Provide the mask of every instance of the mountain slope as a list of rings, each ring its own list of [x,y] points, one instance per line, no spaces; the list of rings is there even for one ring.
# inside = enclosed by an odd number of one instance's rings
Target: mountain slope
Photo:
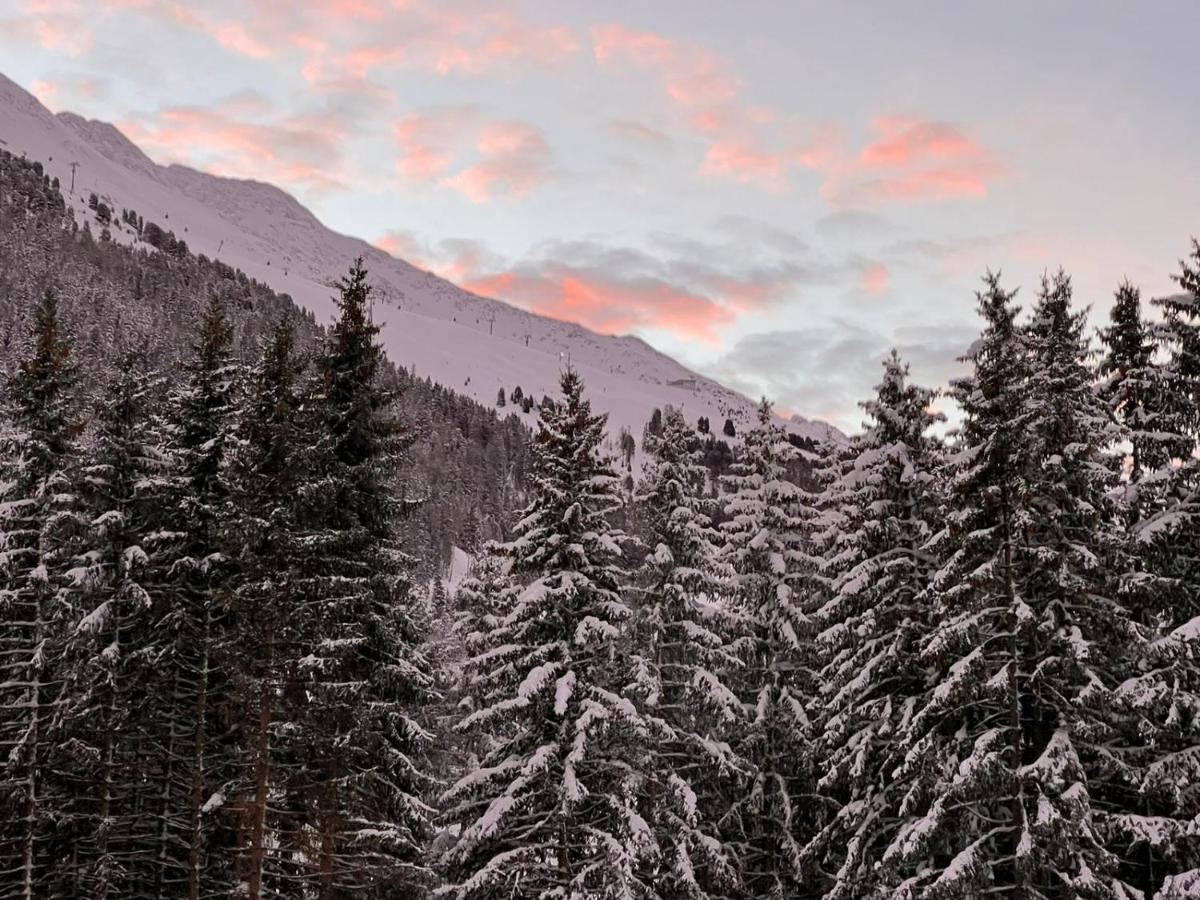
[[[0,146],[38,161],[69,191],[74,163],[74,193],[68,196],[78,219],[99,227],[87,199],[94,192],[119,215],[126,207],[175,234],[194,252],[216,258],[281,291],[326,323],[332,317],[331,287],[356,255],[364,256],[380,301],[374,312],[389,356],[399,365],[486,404],[494,404],[498,390],[519,387],[529,396],[555,395],[560,369],[567,360],[583,374],[595,407],[609,413],[612,436],[625,426],[637,437],[654,407],[669,403],[681,407],[691,420],[707,415],[717,429],[727,416],[740,428],[752,422],[755,404],[744,396],[692,372],[634,336],[603,336],[574,324],[538,316],[493,299],[479,297],[359,240],[329,230],[291,196],[270,184],[212,176],[180,165],[158,166],[113,126],[65,112],[54,115],[23,89],[0,74]],[[796,433],[818,439],[841,440],[841,434],[824,423],[792,420],[786,426]],[[127,242],[138,240],[131,228],[113,229],[112,239]]]

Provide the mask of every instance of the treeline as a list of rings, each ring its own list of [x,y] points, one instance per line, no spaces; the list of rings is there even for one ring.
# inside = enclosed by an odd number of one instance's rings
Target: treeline
[[[0,897],[171,897],[403,895],[419,888],[431,822],[425,804],[431,784],[418,761],[430,735],[418,721],[434,682],[422,649],[423,609],[407,583],[408,560],[395,539],[406,506],[395,489],[398,460],[411,438],[392,413],[392,396],[378,384],[382,354],[368,318],[366,273],[357,266],[342,283],[338,320],[313,360],[297,355],[291,320],[279,322],[249,369],[234,360],[232,328],[219,301],[205,309],[181,385],[165,384],[132,352],[106,387],[94,420],[85,428],[77,401],[79,372],[58,320],[56,294],[43,294],[23,355],[6,382],[0,477]]]
[[[77,222],[58,185],[38,164],[0,149],[0,371],[12,371],[24,352],[27,323],[46,288],[55,290],[59,299],[58,315],[64,332],[72,335],[72,354],[82,374],[79,390],[84,406],[94,405],[111,370],[130,352],[139,352],[148,368],[177,379],[209,302],[218,300],[233,329],[233,358],[250,364],[283,315],[291,317],[298,354],[315,354],[324,339],[325,328],[289,298],[221,261],[189,253],[154,251],[144,242],[130,246],[92,232],[87,222]],[[400,482],[406,498],[436,498],[436,502],[423,504],[402,524],[403,536],[418,560],[419,576],[430,579],[449,564],[452,545],[473,551],[488,540],[506,538],[513,512],[523,504],[528,430],[517,416],[498,417],[494,411],[384,360],[380,364],[381,385],[397,393],[396,412],[415,432],[416,442],[401,463]],[[137,231],[135,211],[125,210],[120,217],[127,232]]]
[[[615,529],[612,511],[622,505],[613,469],[599,454],[605,421],[591,412],[576,374],[564,375],[562,403],[545,412],[536,442],[532,498],[513,542],[495,546],[460,595],[456,622],[462,669],[447,719],[458,774],[440,796],[442,895],[463,900],[548,897],[747,898],[1026,898],[1183,898],[1200,896],[1200,459],[1200,249],[1178,276],[1183,294],[1158,301],[1158,320],[1145,320],[1136,288],[1120,287],[1098,361],[1066,275],[1044,278],[1028,316],[990,273],[977,299],[983,330],[965,359],[971,373],[949,386],[964,421],[947,439],[937,436],[936,391],[910,384],[904,364],[893,355],[866,410],[866,429],[845,448],[815,454],[816,487],[805,489],[786,473],[798,453],[764,405],[714,503],[708,500],[697,438],[675,409],[663,414],[635,502],[644,526],[636,536]]]

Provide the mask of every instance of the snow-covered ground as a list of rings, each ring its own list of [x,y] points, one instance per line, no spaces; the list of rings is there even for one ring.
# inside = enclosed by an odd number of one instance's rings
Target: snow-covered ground
[[[64,112],[55,115],[23,89],[0,74],[0,147],[43,163],[48,173],[59,178],[67,195],[75,163],[75,190],[69,198],[81,223],[92,216],[87,200],[94,192],[119,214],[127,207],[185,241],[191,250],[221,260],[288,295],[324,323],[332,320],[334,285],[356,255],[363,255],[380,299],[374,311],[388,355],[397,364],[487,405],[495,404],[498,390],[520,386],[527,396],[556,395],[558,375],[567,361],[583,375],[595,408],[609,413],[611,441],[624,426],[638,438],[654,407],[671,404],[682,408],[690,420],[706,415],[716,431],[729,416],[740,431],[754,420],[755,401],[687,369],[634,336],[603,336],[577,325],[535,315],[497,300],[477,296],[360,240],[331,231],[289,194],[266,183],[217,177],[179,165],[158,166],[112,125]],[[842,440],[841,434],[825,423],[795,419],[786,423],[790,431],[822,439]],[[129,229],[113,230],[113,239],[129,242],[136,238]],[[519,411],[510,403],[503,411]]]

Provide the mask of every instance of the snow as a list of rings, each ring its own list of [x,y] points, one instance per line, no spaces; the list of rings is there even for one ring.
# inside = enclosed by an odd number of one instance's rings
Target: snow
[[[568,359],[584,378],[595,410],[609,414],[610,444],[623,426],[639,436],[654,407],[677,405],[692,422],[702,415],[717,423],[731,417],[740,431],[754,421],[756,404],[747,397],[693,372],[634,336],[604,336],[571,323],[538,316],[501,301],[477,296],[360,240],[331,231],[289,194],[269,184],[214,176],[177,165],[159,166],[111,125],[64,112],[54,115],[23,89],[0,74],[0,138],[8,151],[42,162],[48,175],[59,178],[66,196],[71,183],[71,163],[77,163],[74,195],[67,198],[79,222],[91,221],[94,234],[100,231],[86,200],[94,191],[118,213],[128,207],[186,242],[192,251],[216,258],[289,295],[323,324],[332,320],[334,285],[355,257],[362,254],[376,289],[375,320],[382,325],[381,340],[393,362],[491,407],[501,386],[507,393],[519,385],[527,396],[556,395],[563,360]],[[796,418],[781,422],[790,432],[820,440],[844,441],[844,436],[829,425]],[[129,243],[135,238],[128,228],[112,229],[113,240]],[[536,406],[532,414],[517,413],[529,424],[536,422]],[[516,413],[510,404],[501,413]]]

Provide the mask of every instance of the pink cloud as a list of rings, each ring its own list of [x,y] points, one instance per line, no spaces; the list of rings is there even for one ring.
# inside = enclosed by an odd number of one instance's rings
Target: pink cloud
[[[836,204],[864,204],[894,202],[932,202],[960,198],[984,198],[993,183],[1008,174],[1008,170],[995,153],[971,138],[957,125],[912,117],[881,117],[872,121],[871,127],[878,135],[862,148],[855,159],[833,165],[821,193]]]
[[[473,112],[469,107],[441,107],[418,113],[412,113],[393,124],[393,134],[400,152],[397,167],[403,175],[417,179],[426,179],[442,175],[453,165],[458,153],[458,145],[462,143],[471,124]]]
[[[687,126],[703,138],[706,147],[696,170],[700,175],[723,178],[775,192],[787,190],[794,169],[814,167],[815,152],[809,139],[797,139],[796,132],[802,132],[771,107],[744,103],[741,97],[741,83],[728,60],[697,44],[675,40],[653,32],[636,31],[618,23],[596,25],[592,30],[593,53],[598,64],[615,71],[627,68],[651,73],[672,105],[685,115]]]
[[[243,55],[257,59],[263,59],[272,55],[271,47],[250,35],[243,24],[236,22],[223,22],[212,27],[212,35],[221,45]]]
[[[512,65],[527,64],[548,68],[560,66],[579,52],[580,46],[572,31],[566,27],[534,25],[504,10],[482,14],[465,12],[441,5],[414,1],[396,4],[385,12],[374,6],[369,27],[343,29],[336,42],[330,40],[331,26],[344,24],[347,16],[321,8],[301,25],[289,29],[288,40],[307,54],[303,72],[312,84],[348,77],[363,79],[376,70],[391,69],[414,70],[442,75],[461,74],[475,75]]]
[[[766,152],[756,148],[750,138],[723,137],[715,140],[710,144],[698,171],[705,175],[717,175],[727,177],[744,184],[755,183],[773,191],[782,190],[786,185],[788,158],[784,154]]]
[[[603,65],[616,66],[624,64],[653,71],[661,78],[668,96],[675,102],[686,107],[709,106],[727,102],[737,98],[740,85],[731,73],[728,63],[721,57],[695,45],[677,41],[651,32],[634,31],[618,23],[596,25],[592,30],[593,50],[596,61]]]
[[[341,161],[342,130],[334,121],[299,117],[275,118],[267,102],[258,96],[241,96],[208,107],[180,106],[164,108],[154,116],[123,122],[121,127],[133,141],[151,152],[158,152],[170,160],[197,166],[215,174],[283,182],[316,190],[326,190],[343,186],[337,174]]]
[[[651,279],[629,282],[619,282],[593,274],[557,266],[554,271],[533,275],[511,272],[485,276],[464,282],[463,287],[478,294],[503,298],[541,315],[578,323],[598,332],[610,334],[625,333],[637,328],[661,328],[682,336],[709,343],[719,342],[721,328],[733,323],[734,313],[708,297]]]
[[[886,291],[889,279],[889,271],[886,265],[879,263],[872,263],[862,273],[861,282],[862,288],[870,294],[878,296]]]
[[[475,203],[484,203],[500,195],[520,198],[541,185],[553,175],[550,149],[540,131],[528,123],[513,121],[488,121],[480,119],[470,107],[433,109],[409,115],[395,124],[393,130],[400,154],[396,165],[402,175],[417,180],[434,181],[458,191]]]
[[[42,104],[48,107],[52,107],[59,92],[59,87],[54,81],[40,79],[34,81],[31,86],[32,92]]]

